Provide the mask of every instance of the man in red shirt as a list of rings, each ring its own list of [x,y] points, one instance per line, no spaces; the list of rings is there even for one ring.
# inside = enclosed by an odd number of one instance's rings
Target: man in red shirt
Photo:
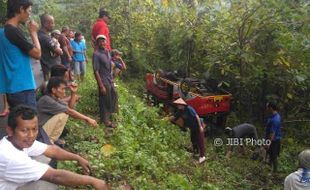
[[[109,30],[108,25],[111,17],[110,17],[108,12],[103,9],[100,9],[99,13],[99,17],[96,22],[93,26],[92,31],[92,37],[93,47],[95,47],[95,40],[98,35],[102,35],[106,36],[106,48],[110,53],[111,51],[110,38],[109,34]]]

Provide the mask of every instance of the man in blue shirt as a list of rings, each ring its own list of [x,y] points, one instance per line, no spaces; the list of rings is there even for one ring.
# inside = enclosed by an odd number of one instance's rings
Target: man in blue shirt
[[[268,102],[266,108],[267,106],[267,110],[270,115],[268,119],[267,118],[266,131],[266,139],[270,140],[271,141],[271,145],[266,145],[267,152],[269,155],[269,163],[272,167],[273,168],[273,172],[277,172],[277,157],[279,156],[281,143],[280,144],[281,136],[281,117],[279,113],[278,114],[278,109],[275,103],[271,102]]]
[[[72,50],[73,52],[74,70],[74,74],[76,79],[83,81],[86,71],[86,61],[87,63],[86,48],[85,43],[82,42],[82,34],[78,32],[76,32],[75,35],[75,39],[71,41]]]
[[[198,163],[202,163],[206,160],[205,155],[205,150],[204,129],[203,124],[202,122],[195,110],[190,106],[181,98],[180,98],[173,102],[176,106],[178,110],[176,114],[171,118],[171,120],[174,124],[180,118],[182,118],[184,122],[184,126],[189,128],[190,130],[191,141],[192,143],[194,153],[199,153],[199,158]]]
[[[31,13],[32,2],[28,0],[21,1],[17,0],[9,0],[7,3],[7,21],[3,28],[0,29],[0,93],[7,93],[7,99],[11,109],[20,104],[25,104],[33,107],[34,109],[36,106],[35,87],[35,83],[31,67],[30,57],[37,59],[40,59],[41,55],[41,47],[37,36],[38,24],[34,21],[29,21],[29,17]],[[33,43],[28,42],[23,31],[18,27],[22,24],[27,23],[27,27]]]

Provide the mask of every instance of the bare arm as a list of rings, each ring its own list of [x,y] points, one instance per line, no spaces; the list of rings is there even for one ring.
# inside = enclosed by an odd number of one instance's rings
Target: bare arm
[[[77,91],[78,85],[76,83],[72,82],[69,87],[71,92],[71,94],[70,98],[68,102],[68,107],[73,109],[74,108],[78,98]]]
[[[96,121],[96,120],[93,119],[82,114],[71,108],[68,108],[67,112],[66,113],[70,116],[74,118],[82,120],[86,122],[92,126],[96,126],[98,125]]]
[[[69,171],[63,170],[58,170],[51,168],[49,168],[41,178],[43,180],[56,184],[67,186],[76,186],[87,185],[91,185],[97,190],[106,190],[108,189],[107,185],[104,180],[96,179],[96,178],[84,175],[77,174]]]
[[[30,21],[28,25],[28,29],[33,43],[34,44],[34,48],[32,48],[29,52],[29,54],[32,58],[39,59],[41,58],[41,49],[40,42],[39,42],[37,33],[39,25],[38,27],[38,24],[34,21]]]
[[[104,94],[106,94],[106,89],[103,83],[102,82],[100,75],[98,71],[95,71],[95,77],[99,88],[101,93]]]

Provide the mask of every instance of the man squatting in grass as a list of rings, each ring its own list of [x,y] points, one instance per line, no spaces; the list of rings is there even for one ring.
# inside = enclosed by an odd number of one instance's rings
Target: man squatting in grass
[[[36,111],[31,107],[23,105],[18,105],[9,113],[7,132],[8,136],[4,137],[0,142],[0,190],[57,190],[57,185],[72,186],[90,185],[97,190],[104,190],[108,189],[105,181],[93,177],[87,176],[91,173],[89,162],[80,156],[66,151],[55,145],[47,145],[37,141],[36,140],[38,133],[38,120]],[[86,175],[77,174],[66,170],[54,169],[47,165],[50,159],[48,158],[55,158],[59,160],[73,160],[78,162]],[[41,163],[32,158],[34,158],[41,160]]]

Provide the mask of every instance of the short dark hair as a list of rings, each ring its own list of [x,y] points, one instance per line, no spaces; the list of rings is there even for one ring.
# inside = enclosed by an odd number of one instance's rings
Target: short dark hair
[[[45,13],[41,15],[40,16],[41,27],[43,27],[47,22],[49,17],[53,17],[52,16],[46,13]]]
[[[61,31],[62,33],[68,31],[69,31],[69,27],[65,26],[61,28],[63,29]]]
[[[33,3],[29,0],[8,0],[7,3],[7,19],[12,19],[10,18],[16,17],[14,16],[18,13],[20,13],[20,8],[24,9],[25,10],[29,7],[33,5]]]
[[[66,85],[67,84],[65,80],[63,78],[59,77],[51,77],[48,82],[47,87],[47,92],[48,94],[52,94],[52,90],[53,88],[57,88],[60,87],[61,83],[62,84]]]
[[[29,106],[21,104],[13,108],[10,112],[8,118],[8,126],[15,130],[17,126],[17,118],[20,117],[24,120],[31,120],[38,115],[35,109]]]
[[[58,64],[53,66],[52,65],[51,72],[51,77],[59,77],[63,78],[65,75],[65,74],[68,70],[64,65]]]
[[[75,34],[75,38],[77,38],[82,35],[80,32],[76,32]]]
[[[276,103],[272,101],[271,102],[267,102],[267,108],[272,108],[274,110],[278,111],[278,108]]]
[[[103,8],[102,7],[99,11],[99,18],[104,18],[102,17],[107,16],[109,19],[110,17],[109,12],[107,11]]]

